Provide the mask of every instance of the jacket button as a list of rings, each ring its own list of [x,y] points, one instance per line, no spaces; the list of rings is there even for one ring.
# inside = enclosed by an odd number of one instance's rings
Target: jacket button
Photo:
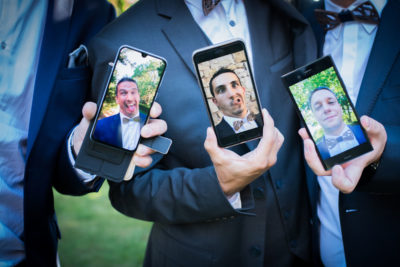
[[[253,194],[256,199],[260,199],[264,198],[264,189],[262,187],[258,187],[253,190]]]
[[[294,249],[295,248],[297,247],[297,241],[295,240],[291,240],[289,243],[290,248]]]
[[[250,255],[251,255],[255,257],[259,257],[261,254],[261,250],[259,246],[255,245],[253,245],[250,249]]]

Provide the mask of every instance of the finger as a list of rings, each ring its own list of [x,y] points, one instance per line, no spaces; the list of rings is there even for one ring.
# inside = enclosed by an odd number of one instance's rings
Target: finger
[[[206,150],[210,156],[213,162],[222,159],[222,150],[218,145],[217,139],[214,130],[210,127],[208,127],[207,130],[207,135],[204,144],[204,146]]]
[[[142,168],[146,168],[150,166],[152,162],[152,160],[151,156],[140,156],[135,153],[134,156],[134,161],[136,166],[138,166]]]
[[[162,107],[161,106],[158,102],[154,102],[150,110],[150,117],[153,118],[157,118],[161,115],[162,111]]]
[[[349,166],[348,168],[344,169],[339,165],[335,165],[332,169],[332,183],[336,188],[342,192],[347,194],[352,192],[355,188],[359,180],[359,177],[361,177],[361,168],[357,168],[353,166]]]
[[[360,118],[361,124],[366,131],[369,138],[370,139],[379,136],[384,139],[386,139],[386,133],[385,129],[383,125],[377,121],[365,115]]]
[[[301,137],[303,140],[308,139],[310,139],[309,135],[308,134],[308,133],[305,128],[300,128],[302,129],[299,129],[298,133]]]
[[[139,156],[145,156],[153,154],[155,151],[152,149],[142,144],[139,144],[137,150],[134,152]]]
[[[275,129],[276,135],[274,145],[273,145],[268,157],[268,164],[269,166],[273,166],[276,163],[277,159],[277,155],[284,141],[284,137],[281,133],[276,127]]]
[[[311,139],[307,139],[303,141],[304,145],[304,154],[306,161],[309,166],[314,172],[317,175],[321,176],[330,175],[331,171],[325,171],[320,159],[317,154],[315,146]]]
[[[164,120],[158,119],[150,119],[148,123],[143,126],[141,130],[141,136],[145,138],[148,138],[161,135],[165,133],[167,130],[167,124]]]
[[[75,154],[78,154],[80,150],[83,140],[85,136],[90,123],[90,120],[95,116],[96,112],[97,106],[95,103],[91,102],[86,102],[83,107],[82,110],[83,117],[75,130],[73,135],[72,138],[73,138],[74,150]]]
[[[92,102],[86,102],[83,107],[82,110],[83,117],[89,121],[93,119],[96,113],[97,107],[96,103]]]
[[[272,147],[275,143],[277,134],[273,119],[272,118],[266,109],[263,109],[262,111],[264,122],[263,131],[263,135],[256,149],[258,154],[262,155],[266,157],[267,157]]]

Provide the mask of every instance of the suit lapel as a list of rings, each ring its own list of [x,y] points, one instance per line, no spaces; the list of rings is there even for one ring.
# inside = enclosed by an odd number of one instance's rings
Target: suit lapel
[[[300,10],[305,17],[306,17],[310,24],[312,28],[316,38],[318,46],[318,55],[319,57],[323,55],[323,48],[325,33],[322,27],[317,21],[314,12],[315,9],[324,9],[324,1],[318,1],[309,0],[305,1],[300,1],[300,5],[304,5],[299,7]]]
[[[211,43],[194,20],[190,12],[182,0],[176,1],[172,5],[172,2],[159,0],[158,3],[158,7],[159,11],[162,15],[171,17],[171,20],[166,24],[162,30],[171,44],[176,50],[180,57],[193,74],[196,75],[192,61],[192,53],[198,49],[211,44]]]
[[[72,13],[73,4],[73,0],[57,0],[53,1],[49,1],[47,14],[40,52],[39,61],[36,78],[33,98],[28,140],[27,156],[28,158],[35,141],[44,117],[52,90],[61,62],[62,57],[64,53],[64,49],[70,23],[70,17]]]
[[[382,16],[368,62],[362,83],[356,106],[357,110],[360,115],[369,114],[372,112],[373,106],[391,70],[393,63],[397,59],[400,49],[400,36],[398,30],[400,26],[400,21],[398,17],[400,13],[400,1],[389,0],[388,1],[382,13]]]
[[[270,110],[269,83],[269,74],[268,67],[272,64],[271,59],[271,51],[270,42],[267,41],[269,29],[267,22],[269,15],[269,9],[266,10],[259,5],[252,4],[251,1],[244,1],[246,10],[251,40],[253,59],[252,69],[260,100],[262,106]],[[260,139],[245,143],[251,151],[258,145]]]

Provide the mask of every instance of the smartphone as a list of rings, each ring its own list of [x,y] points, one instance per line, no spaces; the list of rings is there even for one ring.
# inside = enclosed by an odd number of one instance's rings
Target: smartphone
[[[281,77],[297,109],[299,115],[306,127],[307,132],[315,144],[317,152],[323,165],[326,170],[331,169],[334,165],[346,162],[372,150],[373,149],[361,124],[359,118],[346,90],[343,82],[331,57],[326,56],[307,65],[297,69]]]
[[[207,47],[197,50],[193,54],[193,61],[204,100],[212,126],[216,134],[219,146],[222,147],[228,147],[262,137],[263,121],[259,99],[248,58],[245,46],[243,40],[237,39],[231,41]]]
[[[103,145],[127,151],[134,152],[141,140],[140,130],[147,121],[149,117],[150,110],[155,98],[166,67],[166,60],[158,56],[153,55],[147,52],[128,46],[122,46],[119,50],[113,65],[113,68],[99,106],[90,135],[92,140]]]

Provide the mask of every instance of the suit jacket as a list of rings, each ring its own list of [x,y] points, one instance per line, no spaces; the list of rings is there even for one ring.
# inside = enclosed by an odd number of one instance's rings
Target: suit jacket
[[[120,113],[101,119],[97,122],[96,127],[94,133],[94,137],[98,140],[117,147],[122,147],[123,145],[122,139],[121,120]],[[144,124],[146,120],[147,116],[139,111],[140,121],[140,130]]]
[[[316,144],[317,147],[321,155],[322,159],[326,159],[330,157],[330,155],[327,144],[326,143],[325,134]],[[365,143],[366,141],[364,134],[360,126],[361,125],[348,125],[349,129],[351,130],[359,144]]]
[[[90,188],[82,183],[72,168],[67,155],[66,141],[70,131],[79,121],[81,117],[81,109],[87,97],[88,92],[87,88],[90,83],[90,68],[84,66],[71,69],[67,69],[68,54],[83,44],[87,44],[88,40],[115,16],[114,8],[104,1],[90,0],[85,1],[63,0],[49,1],[47,15],[34,90],[28,138],[24,184],[24,238],[27,266],[56,266],[57,240],[60,236],[54,212],[52,186],[62,193],[76,195],[97,189],[98,185]]]
[[[219,124],[215,126],[217,136],[220,138],[224,138],[232,135],[236,133],[235,132],[225,119],[222,119]],[[255,120],[258,126],[262,125],[262,117],[260,113],[256,115]]]
[[[368,115],[383,124],[387,133],[387,142],[378,167],[375,172],[369,167],[365,169],[358,185],[352,194],[339,194],[339,211],[346,261],[349,266],[388,266],[397,261],[400,244],[400,230],[399,226],[400,218],[400,119],[398,115],[400,110],[400,37],[398,30],[400,23],[398,16],[400,9],[400,0],[388,0],[382,12],[381,19],[365,72],[357,101],[356,109],[359,115]],[[309,174],[308,179],[314,216],[316,220],[316,206],[319,189],[315,176]],[[311,13],[317,4],[312,1],[299,1],[299,7],[305,14]],[[315,18],[311,16],[309,19],[316,33],[323,33],[322,28],[315,22]],[[321,52],[324,36],[319,34],[320,47]]]
[[[146,0],[138,2],[107,27],[90,43],[90,61],[94,71],[93,94],[98,94],[99,85],[103,83],[108,64],[113,59],[121,44],[127,44],[167,58],[168,66],[156,100],[161,104],[163,111],[161,117],[169,124],[166,136],[172,139],[173,143],[167,155],[154,154],[152,165],[146,169],[136,168],[134,179],[128,182],[116,183],[110,182],[110,201],[116,209],[129,216],[154,222],[145,257],[145,266],[263,266],[264,260],[273,266],[287,266],[309,258],[309,215],[305,183],[302,144],[297,132],[300,124],[289,96],[281,81],[280,76],[316,57],[315,44],[309,41],[313,36],[307,22],[291,5],[279,0],[262,1],[245,1],[251,35],[254,58],[254,74],[262,106],[266,107],[275,120],[275,125],[287,138],[279,153],[277,164],[267,172],[241,191],[242,209],[233,209],[220,187],[213,165],[203,145],[206,135],[206,130],[210,123],[197,81],[192,61],[192,51],[211,44],[195,22],[183,1]],[[237,153],[243,154],[256,147],[258,140],[231,148]],[[289,161],[291,168],[287,168]]]

